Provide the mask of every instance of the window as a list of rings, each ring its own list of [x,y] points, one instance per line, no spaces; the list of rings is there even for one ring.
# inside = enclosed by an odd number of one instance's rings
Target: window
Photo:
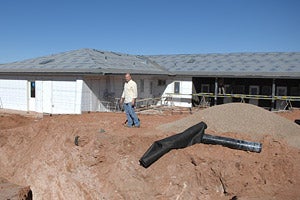
[[[30,81],[30,96],[31,98],[35,98],[35,81]]]
[[[231,90],[231,86],[229,84],[225,84],[225,93],[231,93],[232,91]]]
[[[276,91],[276,95],[279,96],[286,96],[287,94],[287,87],[282,86],[278,86]]]
[[[272,90],[271,86],[263,86],[262,89],[261,94],[264,95],[271,95],[272,94]]]
[[[209,93],[210,89],[209,84],[202,84],[201,87],[201,93]]]
[[[141,79],[140,82],[140,91],[141,93],[144,92],[144,79]]]
[[[252,95],[258,95],[259,93],[259,86],[254,85],[250,85],[252,86],[249,86],[249,94]]]
[[[158,80],[158,86],[165,86],[166,84],[166,80]]]
[[[179,94],[180,92],[180,82],[175,82],[174,85],[174,92],[175,94]]]

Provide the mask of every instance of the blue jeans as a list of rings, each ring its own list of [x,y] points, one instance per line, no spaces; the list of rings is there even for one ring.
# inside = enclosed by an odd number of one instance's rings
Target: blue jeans
[[[140,123],[138,118],[134,110],[134,107],[130,104],[132,103],[124,103],[124,108],[127,118],[128,122],[127,126],[130,127],[134,126],[133,125],[137,127],[140,126]]]

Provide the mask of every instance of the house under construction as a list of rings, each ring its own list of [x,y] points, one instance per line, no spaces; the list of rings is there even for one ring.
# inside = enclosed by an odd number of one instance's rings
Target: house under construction
[[[272,109],[285,109],[289,107],[300,107],[300,52],[278,53],[239,53],[217,54],[191,54],[169,55],[141,56],[89,49],[81,49],[72,51],[10,63],[0,64],[0,108],[55,114],[78,114],[89,111],[109,111],[116,110],[118,106],[118,101],[122,93],[125,73],[131,73],[138,86],[139,100],[142,105],[145,100],[151,100],[151,104],[160,105],[189,107],[196,106],[209,106],[231,102],[245,102]]]

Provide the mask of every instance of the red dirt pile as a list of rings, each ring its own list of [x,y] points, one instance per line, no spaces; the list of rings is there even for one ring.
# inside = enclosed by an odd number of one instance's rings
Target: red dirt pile
[[[299,137],[295,133],[300,134],[299,127],[278,115],[251,105],[236,104],[211,107],[193,114],[169,115],[138,115],[142,123],[141,128],[127,128],[122,126],[126,115],[122,113],[94,113],[78,115],[69,115],[45,116],[41,118],[31,118],[15,115],[2,115],[0,125],[0,176],[16,184],[30,187],[33,194],[33,199],[177,199],[215,199],[228,200],[233,198],[242,199],[297,199],[300,195],[300,176],[298,172],[300,168],[300,150],[296,143],[289,141],[290,136],[296,141]],[[202,120],[208,124],[208,133],[216,135],[258,142],[263,144],[262,153],[253,153],[230,149],[225,147],[214,145],[197,144],[180,150],[172,150],[146,169],[139,165],[139,159],[154,141],[167,137],[182,130]],[[234,116],[248,120],[249,122],[232,123]],[[282,124],[275,128],[258,123],[259,119],[265,123]],[[282,126],[286,127],[285,134],[280,135],[275,131]],[[14,128],[8,125],[12,120],[11,116],[15,120]],[[74,142],[75,136],[79,136],[78,147]],[[255,130],[248,127],[253,124],[257,124]],[[296,110],[296,117],[300,118],[300,112]],[[233,109],[232,114],[228,110],[230,105]]]
[[[228,132],[245,134],[249,135],[252,139],[259,140],[265,136],[270,135],[275,138],[284,139],[292,146],[300,148],[300,126],[292,121],[254,105],[242,103],[229,103],[208,108],[195,113],[190,116],[177,121],[161,125],[158,128],[162,130],[176,132],[181,131],[203,120],[208,126],[208,130],[215,132],[222,133]]]

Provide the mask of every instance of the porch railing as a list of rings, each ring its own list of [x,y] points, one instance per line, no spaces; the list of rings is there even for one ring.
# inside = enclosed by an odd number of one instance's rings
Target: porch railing
[[[227,98],[225,97],[234,98],[240,98],[241,100],[241,102],[245,102],[245,99],[249,99],[266,100],[273,100],[271,101],[278,100],[285,101],[286,103],[285,109],[287,106],[291,106],[292,108],[292,103],[290,102],[296,101],[300,101],[300,96],[281,96],[263,95],[258,95],[240,94],[224,94],[206,93],[195,93],[197,94],[193,94],[193,96],[197,96],[201,97],[200,104],[207,105],[207,101],[206,98],[212,97],[217,98],[215,97]]]

